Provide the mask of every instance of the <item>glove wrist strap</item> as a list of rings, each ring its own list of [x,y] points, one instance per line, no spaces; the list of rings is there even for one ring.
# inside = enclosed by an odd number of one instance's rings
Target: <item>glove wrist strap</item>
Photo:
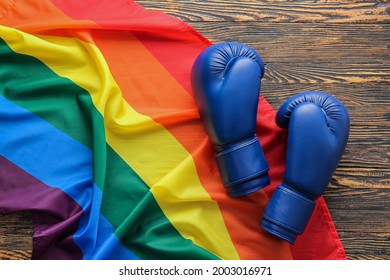
[[[298,234],[301,234],[304,230],[314,209],[315,205],[314,201],[288,188],[282,184],[278,186],[275,192],[268,203],[263,213],[263,217],[260,223],[261,227],[271,233],[293,244]]]
[[[216,154],[216,159],[223,183],[225,187],[228,191],[230,196],[240,196],[254,192],[270,184],[268,173],[269,167],[257,137],[255,136],[247,141],[239,143],[221,151]]]

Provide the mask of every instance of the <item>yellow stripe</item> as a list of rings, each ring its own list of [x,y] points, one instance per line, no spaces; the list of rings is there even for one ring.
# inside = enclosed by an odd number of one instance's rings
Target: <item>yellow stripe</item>
[[[194,243],[224,259],[239,259],[222,217],[218,204],[214,201],[200,183],[193,158],[183,146],[161,125],[153,121],[150,117],[137,113],[122,97],[121,90],[115,81],[104,58],[96,46],[74,38],[43,36],[36,37],[11,28],[0,27],[0,35],[15,52],[36,57],[48,66],[58,75],[69,79],[89,92],[96,107],[104,117],[107,142],[148,185],[156,200],[167,217],[178,231],[186,238],[191,239]],[[167,79],[172,79],[169,73],[163,70],[162,75],[167,75]]]

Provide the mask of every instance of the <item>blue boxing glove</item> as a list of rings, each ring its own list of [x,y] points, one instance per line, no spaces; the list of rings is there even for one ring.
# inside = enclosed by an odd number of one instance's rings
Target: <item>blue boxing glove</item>
[[[263,217],[260,223],[263,229],[293,244],[298,234],[303,232],[314,209],[315,204],[314,200],[323,194],[345,150],[349,133],[349,118],[347,110],[339,100],[329,94],[322,92],[309,91],[298,94],[287,100],[279,109],[276,116],[276,123],[279,127],[288,129],[286,167],[282,183],[277,188],[263,212]]]
[[[224,42],[207,47],[197,58],[192,68],[191,81],[195,101],[209,137],[214,146],[216,153],[216,160],[223,183],[230,196],[242,196],[256,191],[270,184],[268,173],[269,167],[255,132],[260,86],[264,71],[264,65],[261,58],[255,50],[246,45],[233,42]]]

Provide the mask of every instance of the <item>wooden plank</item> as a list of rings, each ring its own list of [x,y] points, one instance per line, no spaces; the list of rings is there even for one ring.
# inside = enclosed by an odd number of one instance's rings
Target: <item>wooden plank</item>
[[[30,260],[31,258],[32,251],[30,250],[23,249],[19,250],[14,250],[12,249],[11,245],[9,249],[0,249],[0,260]]]
[[[361,126],[363,129],[373,123],[377,123],[376,129],[384,130],[388,129],[390,118],[390,111],[387,109],[390,104],[390,90],[389,83],[351,83],[347,84],[339,83],[278,83],[272,82],[266,78],[262,82],[261,93],[276,110],[286,99],[294,94],[304,91],[312,90],[325,91],[335,96],[341,100],[348,109],[350,114],[355,114],[352,124]],[[368,137],[364,133],[357,137]],[[267,74],[267,66],[266,68],[266,76]],[[382,139],[374,139],[380,141]]]
[[[150,0],[137,0],[137,2],[147,8],[162,11],[188,22],[214,22],[218,21],[227,22],[253,21],[278,23],[283,22],[293,23],[298,22],[310,22],[353,23],[367,23],[390,22],[389,9],[389,5],[388,1],[362,1],[356,0],[346,1],[327,0],[313,1],[308,0],[300,1],[265,1],[249,0],[243,1],[195,0],[191,1],[181,0],[177,0],[173,1],[169,0],[158,1]]]
[[[380,188],[362,188],[356,189],[346,185],[339,184],[338,180],[339,176],[335,175],[325,192],[324,197],[336,226],[342,230],[348,232],[359,232],[363,234],[367,232],[373,232],[385,234],[389,237],[390,229],[390,213],[387,209],[390,204],[390,193],[388,189]]]
[[[355,233],[352,235],[349,234],[340,230],[338,232],[341,239],[346,252],[348,260],[390,260],[389,240],[389,236],[382,234],[370,233],[366,228],[360,233]],[[365,223],[362,220],[361,223]]]
[[[33,230],[31,213],[27,211],[22,212],[14,213],[6,215],[0,215],[0,260],[11,259],[30,259],[32,251],[32,238]]]
[[[325,24],[321,23],[305,24],[279,24],[256,22],[241,22],[232,24],[225,22],[198,22],[190,25],[213,43],[224,41],[236,41],[247,44],[256,49],[262,57],[265,63],[290,63],[302,68],[303,62],[319,69],[333,66],[342,69],[350,68],[351,73],[360,70],[370,73],[378,67],[377,71],[388,75],[389,50],[390,46],[390,24]]]
[[[347,215],[344,220],[338,220],[337,217],[333,217],[337,230],[347,254],[348,259],[390,259],[389,238],[389,232],[378,232],[371,229],[373,219],[368,219],[366,223],[366,217],[362,217],[358,220],[361,225],[360,230],[348,231],[348,229],[356,227],[356,222],[353,222],[349,227],[346,223],[349,217]],[[383,226],[387,231],[389,228],[388,224]],[[384,224],[387,222],[382,219],[382,223]],[[340,228],[347,227],[347,230]]]

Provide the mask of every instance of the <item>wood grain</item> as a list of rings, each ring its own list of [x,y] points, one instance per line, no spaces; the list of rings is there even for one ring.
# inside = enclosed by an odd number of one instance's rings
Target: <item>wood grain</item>
[[[11,259],[30,259],[32,251],[32,233],[33,235],[32,220],[31,213],[27,211],[22,212],[9,214],[7,215],[0,215],[0,260]]]
[[[341,69],[352,67],[351,72],[358,70],[372,72],[377,65],[380,71],[388,75],[388,69],[390,42],[390,26],[386,24],[325,24],[321,23],[305,24],[288,24],[284,23],[278,24],[254,22],[235,23],[213,22],[205,24],[196,22],[189,24],[214,43],[222,41],[238,41],[249,45],[258,50],[265,63],[290,63],[299,67],[303,62],[317,68],[325,68],[331,65],[336,66]]]
[[[324,195],[325,200],[349,259],[390,259],[390,5],[389,1],[334,0],[304,1],[258,1],[254,0],[238,1],[165,0],[161,1],[139,0],[137,2],[149,9],[162,11],[184,20],[214,43],[224,41],[238,41],[250,45],[260,53],[266,65],[266,72],[261,92],[275,110],[291,95],[305,90],[319,90],[329,92],[341,100],[347,107],[351,120],[351,131],[346,151]],[[26,213],[0,216],[0,259],[22,259],[29,258],[31,254],[32,223],[30,213]]]
[[[145,0],[136,1],[146,7],[156,10],[162,11],[177,17],[187,22],[211,22],[220,21],[224,22],[251,21],[270,22],[277,23],[286,22],[290,23],[301,22],[358,23],[367,23],[390,22],[389,9],[388,1],[367,1],[351,0],[337,1],[333,0],[307,1],[266,1],[248,0],[242,1],[196,0],[192,1],[180,0],[165,0],[161,1]]]

